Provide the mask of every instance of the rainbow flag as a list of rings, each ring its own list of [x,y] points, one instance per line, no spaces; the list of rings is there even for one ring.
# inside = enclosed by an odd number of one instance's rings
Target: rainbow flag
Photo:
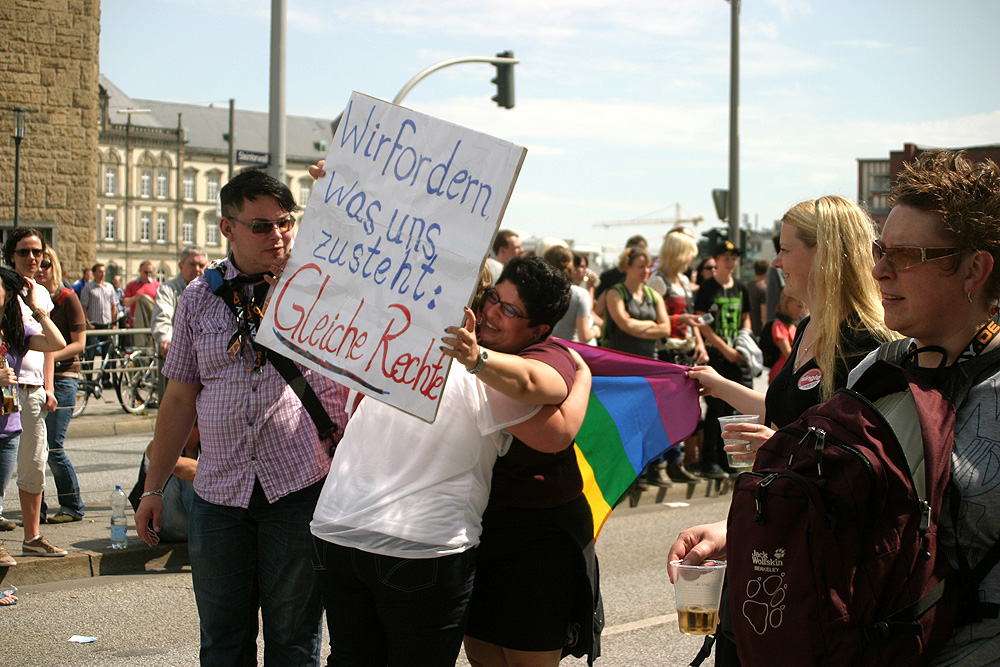
[[[686,367],[621,352],[565,341],[560,341],[578,352],[590,368],[593,378],[590,402],[574,447],[584,484],[584,491],[593,512],[595,539],[616,504],[649,462],[677,443],[690,436],[697,427],[700,416],[697,383],[687,377]]]

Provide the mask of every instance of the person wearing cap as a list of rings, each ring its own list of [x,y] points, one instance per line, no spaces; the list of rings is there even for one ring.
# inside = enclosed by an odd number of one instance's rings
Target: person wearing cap
[[[711,324],[700,326],[709,356],[709,365],[725,378],[750,387],[752,382],[746,361],[741,353],[735,348],[735,342],[740,329],[749,329],[751,324],[749,291],[743,283],[735,279],[734,274],[741,251],[730,241],[726,240],[717,245],[713,254],[717,268],[714,276],[706,279],[696,294],[694,309],[696,315],[711,314],[714,318]],[[701,473],[708,478],[723,479],[727,474],[719,417],[735,414],[735,410],[727,403],[713,396],[705,396],[707,410],[705,418]]]

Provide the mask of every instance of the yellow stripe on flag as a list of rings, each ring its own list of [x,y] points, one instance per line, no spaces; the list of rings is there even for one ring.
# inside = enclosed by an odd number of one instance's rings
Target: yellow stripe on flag
[[[598,485],[592,468],[584,456],[579,446],[574,443],[574,450],[583,481],[583,492],[590,506],[593,517],[594,535],[595,541],[612,510],[612,508],[605,499]]]

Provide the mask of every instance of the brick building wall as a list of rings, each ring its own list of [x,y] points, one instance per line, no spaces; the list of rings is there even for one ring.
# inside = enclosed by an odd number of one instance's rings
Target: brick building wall
[[[97,202],[98,101],[100,0],[0,0],[0,149],[0,230],[5,235],[13,225],[15,156],[13,108],[23,108],[29,113],[20,152],[20,225],[38,227],[52,240],[69,275],[77,277],[82,267],[95,262],[95,213]]]

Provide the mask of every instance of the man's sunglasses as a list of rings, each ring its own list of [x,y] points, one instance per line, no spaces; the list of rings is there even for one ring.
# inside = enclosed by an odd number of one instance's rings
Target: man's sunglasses
[[[954,256],[973,248],[941,247],[886,247],[879,240],[874,240],[872,246],[873,259],[876,263],[885,257],[890,267],[896,271],[904,271],[925,262]]]
[[[255,235],[264,235],[272,233],[276,226],[281,233],[285,233],[291,230],[295,223],[295,219],[292,215],[287,217],[274,221],[255,220],[249,223],[230,217],[229,219],[242,225],[250,229]]]
[[[42,249],[32,248],[22,248],[14,250],[14,254],[21,258],[25,258],[31,255],[36,258],[40,258],[43,254],[44,251]]]

